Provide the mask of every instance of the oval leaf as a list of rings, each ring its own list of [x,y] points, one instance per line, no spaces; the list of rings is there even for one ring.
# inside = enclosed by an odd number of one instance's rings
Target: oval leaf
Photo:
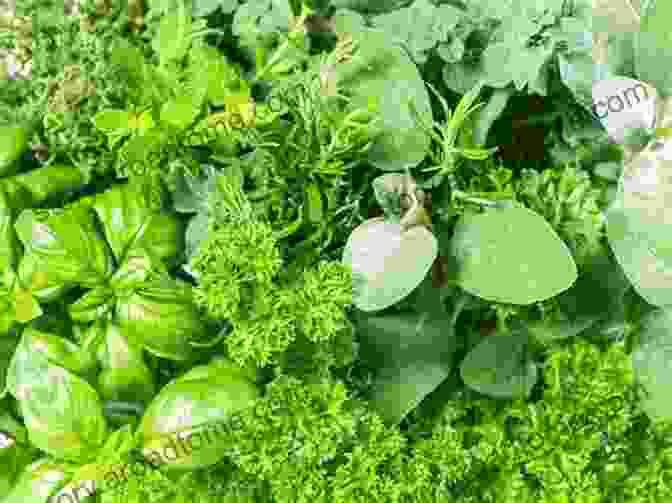
[[[466,214],[458,221],[451,244],[451,253],[455,260],[457,283],[468,292],[490,301],[524,305],[548,299],[571,287],[577,277],[577,268],[569,249],[542,216],[520,205],[488,209],[482,214]]]
[[[196,469],[214,464],[224,457],[229,446],[224,440],[224,435],[218,434],[217,427],[230,415],[251,405],[258,396],[258,390],[253,380],[244,372],[222,361],[216,360],[207,365],[192,368],[188,374],[166,385],[150,404],[142,420],[138,433],[141,439],[144,456],[155,464],[175,468]]]
[[[606,226],[608,242],[625,274],[639,295],[649,303],[656,306],[672,305],[672,249],[668,241],[669,225],[665,216],[666,206],[669,195],[651,193],[645,194],[634,189],[643,184],[635,182],[639,177],[633,172],[633,182],[626,182],[627,178],[625,172],[617,194],[606,214]],[[632,163],[627,169],[638,170],[637,165],[643,164],[637,161]],[[639,161],[643,161],[641,155]]]
[[[367,220],[353,231],[344,249],[343,262],[352,268],[354,285],[353,301],[358,308],[364,311],[374,311],[384,309],[405,298],[421,283],[438,254],[438,243],[435,237],[424,227],[419,226],[403,231],[400,224],[387,222],[381,217]]]
[[[637,346],[632,353],[634,374],[645,391],[642,401],[642,406],[649,416],[653,418],[663,420],[672,418],[672,402],[669,398],[669,391],[672,386],[672,368],[670,364],[672,357],[672,312],[668,310],[655,310],[644,317],[641,322]]]

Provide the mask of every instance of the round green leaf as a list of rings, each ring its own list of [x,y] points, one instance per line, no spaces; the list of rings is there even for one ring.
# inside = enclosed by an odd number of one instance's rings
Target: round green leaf
[[[380,217],[368,220],[355,229],[350,236],[344,250],[343,263],[352,267],[354,286],[353,301],[358,308],[364,311],[374,311],[387,308],[409,295],[422,281],[438,254],[438,241],[425,227],[417,226],[404,231],[400,224],[388,222]]]
[[[542,216],[517,204],[509,207],[491,208],[480,214],[466,214],[458,221],[450,246],[456,269],[456,281],[464,289],[470,293],[490,301],[524,305],[545,300],[557,295],[572,286],[577,277],[577,268],[569,249]]]

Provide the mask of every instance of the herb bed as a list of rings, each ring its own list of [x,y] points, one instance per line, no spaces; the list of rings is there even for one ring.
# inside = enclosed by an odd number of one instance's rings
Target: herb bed
[[[143,0],[60,3],[49,0],[17,0],[14,16],[2,19],[0,47],[30,64],[0,80],[0,408],[0,495],[2,503],[203,501],[212,503],[381,502],[666,502],[672,495],[667,342],[672,336],[663,203],[668,182],[658,174],[666,162],[668,77],[646,53],[669,54],[663,2],[603,4],[584,1],[507,2],[312,0]],[[646,102],[621,118],[596,115],[595,103],[610,103],[619,76],[644,80],[663,111],[648,126],[639,119]],[[609,32],[613,15],[636,18],[636,28]],[[609,60],[595,55],[608,47]]]

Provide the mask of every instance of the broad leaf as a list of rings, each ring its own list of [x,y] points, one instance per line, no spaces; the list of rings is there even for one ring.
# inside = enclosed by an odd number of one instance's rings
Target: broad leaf
[[[42,459],[32,464],[25,469],[9,495],[3,501],[3,503],[49,503],[52,501],[50,496],[56,493],[57,489],[66,481],[66,473],[64,468],[60,465],[46,459]]]
[[[171,61],[179,61],[185,57],[191,43],[192,27],[192,21],[191,14],[185,9],[178,8],[177,10],[168,13],[161,18],[159,25],[159,29],[153,41],[153,47],[159,54],[160,61],[162,66],[168,65]],[[178,5],[182,6],[185,4],[181,3]]]
[[[636,378],[642,386],[645,392],[642,402],[643,408],[652,419],[661,420],[669,420],[672,416],[672,402],[669,398],[669,391],[672,386],[672,368],[669,363],[672,359],[672,311],[659,309],[648,314],[641,321],[637,344],[632,354],[633,362],[633,368]]]
[[[117,304],[117,318],[123,335],[127,337],[133,346],[143,347],[157,356],[174,360],[187,360],[192,354],[193,349],[190,342],[196,340],[203,332],[204,328],[198,312],[192,301],[192,293],[190,284],[164,277],[162,277],[145,284],[137,286],[134,290],[124,293],[120,292]]]
[[[107,434],[107,428],[102,411],[102,405],[94,388],[84,380],[64,367],[53,364],[51,356],[56,352],[56,357],[65,358],[71,367],[82,364],[74,359],[74,355],[64,352],[66,348],[58,348],[59,344],[67,345],[68,341],[34,331],[25,332],[10,365],[7,383],[10,391],[19,401],[21,410],[31,442],[37,447],[56,458],[80,463],[92,459],[103,443]]]
[[[438,254],[438,241],[426,228],[419,225],[404,231],[400,224],[386,221],[382,218],[374,218],[363,223],[352,232],[346,244],[343,254],[343,263],[352,267],[354,286],[353,301],[358,308],[364,311],[375,311],[389,307],[407,296],[421,283]]]
[[[499,335],[483,338],[467,355],[460,365],[460,371],[463,381],[470,387],[481,393],[497,398],[527,398],[537,379],[537,367],[528,354],[527,345],[527,336],[523,334]]]
[[[664,159],[658,159],[656,152],[644,151],[624,169],[616,197],[607,212],[606,227],[609,244],[626,275],[639,295],[652,305],[663,306],[672,304],[672,241],[669,237],[669,225],[667,216],[670,188],[667,180],[660,172],[666,164]]]
[[[20,266],[19,273],[23,286],[31,287],[38,297],[41,284],[60,284],[66,286],[80,285],[86,287],[94,287],[105,282],[111,273],[113,263],[111,254],[96,228],[94,216],[87,207],[77,206],[63,210],[24,210],[14,224],[18,235],[25,248],[26,254],[32,259],[29,267],[23,260]]]
[[[207,365],[195,367],[185,376],[177,379],[165,386],[149,405],[138,431],[145,457],[151,462],[171,468],[194,469],[211,465],[222,459],[230,447],[218,433],[219,424],[232,414],[246,408],[252,404],[259,394],[255,383],[243,372],[231,365],[216,360]]]
[[[368,155],[368,160],[378,168],[387,171],[399,171],[416,166],[425,158],[429,144],[429,138],[421,129],[417,128],[409,103],[413,104],[425,123],[431,123],[432,117],[429,97],[423,81],[416,66],[402,48],[380,30],[365,29],[352,34],[357,46],[353,56],[336,66],[337,87],[353,98],[350,107],[367,109],[374,106],[380,119],[374,130],[378,135]]]
[[[102,224],[107,241],[112,249],[120,267],[134,256],[142,256],[144,251],[154,261],[150,264],[155,267],[165,266],[167,262],[174,261],[181,250],[180,227],[178,220],[172,215],[165,213],[159,213],[151,210],[140,188],[128,185],[114,187],[96,196],[93,207]]]
[[[102,398],[109,400],[127,400],[143,402],[147,402],[155,395],[155,387],[153,377],[143,358],[142,348],[131,345],[127,339],[122,336],[118,326],[113,323],[105,323],[101,325],[104,336],[104,341],[99,350],[99,359],[101,363],[101,371],[98,377],[98,386]]]
[[[524,305],[545,300],[559,294],[570,287],[577,278],[577,268],[569,249],[543,217],[515,202],[511,207],[490,208],[479,214],[464,214],[456,225],[450,251],[456,266],[455,274],[458,285],[469,292],[490,301]],[[526,243],[535,244],[527,247]]]
[[[377,370],[373,386],[372,407],[391,424],[397,424],[443,381],[448,377],[452,367],[452,357],[456,344],[454,336],[452,321],[449,316],[431,315],[427,313],[406,313],[372,316],[359,316],[356,325],[358,335],[361,341],[360,353],[362,360]]]

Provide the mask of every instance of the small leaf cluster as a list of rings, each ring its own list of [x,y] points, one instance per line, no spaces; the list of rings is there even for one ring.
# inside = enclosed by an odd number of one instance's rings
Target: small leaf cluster
[[[259,367],[277,361],[277,356],[286,351],[299,336],[316,345],[329,344],[350,327],[344,310],[352,301],[352,280],[350,270],[336,262],[323,262],[305,270],[296,278],[286,278],[280,274],[282,263],[277,236],[269,224],[253,214],[252,207],[240,190],[222,177],[220,199],[214,203],[208,224],[208,233],[188,265],[200,280],[194,296],[195,301],[211,319],[231,322],[232,333],[224,340],[231,357],[241,365],[254,361]]]

